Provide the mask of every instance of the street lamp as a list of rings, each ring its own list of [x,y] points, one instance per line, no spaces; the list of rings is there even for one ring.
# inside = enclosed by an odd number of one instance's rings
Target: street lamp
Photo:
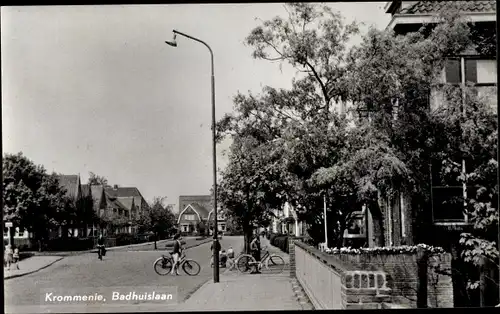
[[[211,59],[211,94],[212,110],[212,135],[213,157],[213,177],[214,199],[213,203],[214,211],[213,251],[214,270],[213,275],[214,279],[214,283],[219,283],[219,251],[217,250],[218,246],[218,226],[217,203],[217,198],[216,155],[216,134],[215,105],[215,88],[214,65],[214,59],[212,50],[208,44],[201,40],[196,38],[180,32],[176,30],[173,30],[174,36],[172,41],[165,41],[165,43],[173,47],[177,47],[176,36],[180,35],[200,43],[207,47],[210,53]]]

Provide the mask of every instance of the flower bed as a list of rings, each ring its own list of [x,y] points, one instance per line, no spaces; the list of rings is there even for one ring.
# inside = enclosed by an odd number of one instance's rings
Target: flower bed
[[[444,249],[440,247],[436,247],[424,244],[417,244],[419,245],[411,246],[385,247],[365,248],[353,248],[349,247],[335,248],[328,248],[324,250],[328,254],[349,254],[351,255],[366,254],[414,254],[420,249],[427,253],[436,254],[445,253]]]

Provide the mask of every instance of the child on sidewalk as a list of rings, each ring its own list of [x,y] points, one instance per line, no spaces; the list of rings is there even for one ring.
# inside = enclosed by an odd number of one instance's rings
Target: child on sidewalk
[[[14,249],[13,256],[13,262],[16,266],[16,269],[20,270],[19,269],[19,264],[18,266],[19,258],[19,249],[17,247]]]
[[[7,245],[5,249],[5,254],[4,258],[6,262],[7,270],[10,270],[10,265],[12,264],[13,260],[13,251],[11,245]]]

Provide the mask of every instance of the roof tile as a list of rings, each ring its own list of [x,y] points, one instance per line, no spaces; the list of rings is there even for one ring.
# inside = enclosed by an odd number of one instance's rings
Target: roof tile
[[[461,9],[465,12],[496,12],[496,1],[488,1],[420,1],[413,5],[400,11],[401,14],[416,14],[435,13],[442,9],[446,4],[450,3],[454,3],[459,5]]]

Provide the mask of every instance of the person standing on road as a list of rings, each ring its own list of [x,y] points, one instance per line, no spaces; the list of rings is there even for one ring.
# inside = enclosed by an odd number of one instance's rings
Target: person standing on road
[[[172,253],[173,261],[174,261],[171,273],[173,275],[175,272],[175,275],[179,275],[178,272],[178,262],[179,264],[181,254],[183,250],[182,247],[180,240],[180,234],[176,234],[174,237],[174,248]]]
[[[252,256],[255,258],[256,262],[260,262],[260,244],[259,233],[255,234],[250,246],[252,252]],[[259,274],[260,272],[258,268],[258,264],[255,264],[255,267],[254,271],[250,272],[253,274]]]

